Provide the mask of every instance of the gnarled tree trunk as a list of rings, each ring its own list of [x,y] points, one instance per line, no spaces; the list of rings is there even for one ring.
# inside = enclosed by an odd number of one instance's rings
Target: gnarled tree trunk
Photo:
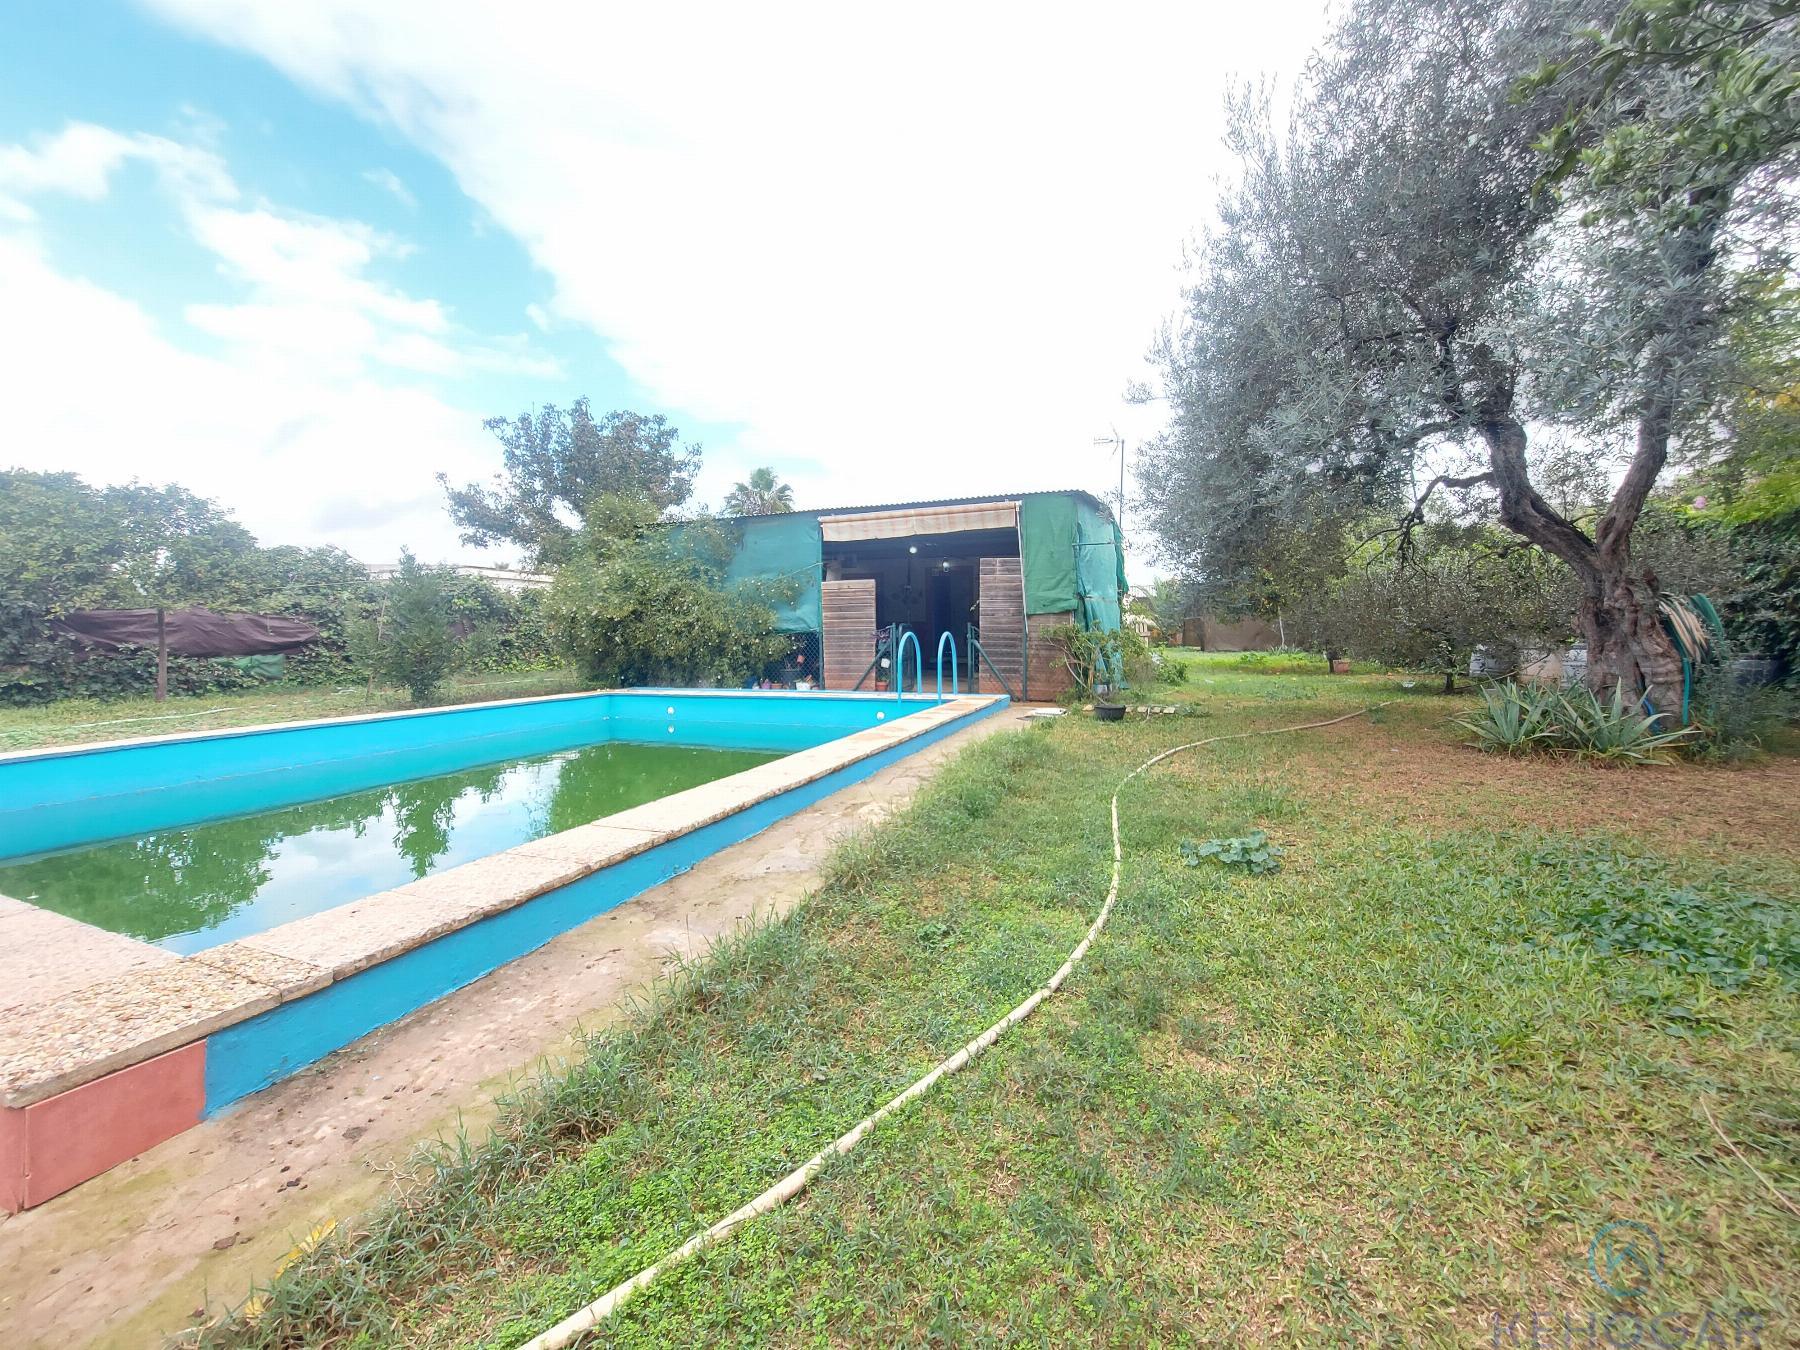
[[[1667,430],[1639,425],[1639,451],[1593,539],[1555,511],[1528,481],[1525,428],[1509,415],[1494,413],[1482,418],[1481,433],[1489,451],[1492,480],[1499,492],[1501,520],[1506,526],[1568,563],[1582,587],[1575,620],[1589,651],[1588,686],[1602,694],[1622,684],[1628,701],[1647,694],[1652,707],[1677,721],[1682,712],[1682,662],[1661,622],[1658,587],[1653,574],[1632,562],[1628,542],[1644,499],[1666,457]]]
[[[1628,564],[1601,572],[1594,590],[1584,589],[1576,613],[1577,625],[1589,647],[1588,683],[1598,692],[1608,692],[1621,682],[1628,696],[1640,692],[1648,693],[1652,706],[1677,722],[1681,716],[1683,681],[1681,659],[1662,624],[1655,577]]]

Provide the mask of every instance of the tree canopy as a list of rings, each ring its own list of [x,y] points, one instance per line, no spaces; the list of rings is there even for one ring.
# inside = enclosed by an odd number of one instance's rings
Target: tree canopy
[[[794,508],[794,494],[791,485],[779,481],[771,467],[761,467],[754,470],[746,481],[739,481],[729,492],[723,504],[724,514],[731,516],[769,515],[791,512]]]
[[[484,424],[502,445],[502,469],[490,485],[452,486],[443,473],[437,479],[447,492],[449,510],[464,543],[479,546],[509,543],[520,547],[533,567],[555,567],[571,557],[577,533],[592,503],[603,493],[628,494],[647,500],[661,513],[688,501],[702,459],[699,446],[681,444],[678,431],[664,417],[617,410],[595,417],[584,397],[565,410],[546,404],[535,416],[526,412],[513,419],[491,418]]]
[[[728,522],[701,519],[676,530],[658,527],[660,513],[654,501],[629,494],[603,494],[590,505],[587,521],[546,599],[546,615],[560,647],[590,681],[607,686],[674,684],[740,685],[788,650],[790,639],[776,630],[773,583],[726,584],[726,567],[736,548],[735,532]]]
[[[1791,95],[1774,71],[1793,69],[1796,7],[1781,0],[1585,3],[1581,0],[1358,1],[1332,32],[1281,128],[1261,91],[1240,91],[1230,103],[1230,138],[1241,168],[1198,255],[1184,313],[1158,350],[1172,424],[1141,460],[1139,482],[1165,556],[1198,581],[1244,595],[1280,571],[1295,541],[1338,540],[1370,513],[1388,518],[1406,558],[1414,530],[1437,513],[1491,519],[1565,563],[1576,579],[1576,615],[1597,679],[1649,690],[1664,707],[1678,694],[1679,664],[1658,622],[1656,576],[1632,558],[1631,534],[1677,438],[1713,421],[1731,394],[1731,319],[1785,265],[1783,176],[1792,168]],[[1555,500],[1532,438],[1561,438],[1605,474],[1607,492],[1592,516]],[[1750,124],[1759,130],[1719,152],[1716,136]]]

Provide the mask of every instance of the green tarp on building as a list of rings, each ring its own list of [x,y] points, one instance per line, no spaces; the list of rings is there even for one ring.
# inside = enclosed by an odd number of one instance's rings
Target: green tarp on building
[[[1111,629],[1120,625],[1120,597],[1126,588],[1121,534],[1106,509],[1083,493],[1047,493],[1021,494],[1019,513],[1020,552],[1027,614],[1073,614],[1083,626]],[[777,605],[778,628],[786,632],[816,632],[822,629],[821,587],[823,548],[818,512],[797,512],[744,518],[730,523],[741,531],[741,542],[727,569],[727,580],[771,582],[796,588],[792,599]],[[871,506],[870,511],[895,509]]]
[[[1027,613],[1074,613],[1084,626],[1111,629],[1120,624],[1120,596],[1126,588],[1121,534],[1109,514],[1085,496],[1062,493],[1027,494],[1020,499],[1020,543]]]
[[[759,580],[797,587],[793,600],[775,605],[780,632],[816,632],[822,628],[821,596],[822,546],[818,517],[811,513],[786,513],[741,519],[742,543],[727,568],[728,581]]]

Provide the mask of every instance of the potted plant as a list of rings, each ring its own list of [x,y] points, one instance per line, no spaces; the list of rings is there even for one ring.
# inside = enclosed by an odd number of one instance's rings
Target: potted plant
[[[1130,629],[1090,630],[1067,624],[1051,629],[1046,636],[1062,648],[1066,666],[1072,677],[1076,696],[1092,700],[1096,721],[1120,721],[1125,713],[1125,705],[1117,700],[1118,689],[1114,681],[1122,680],[1127,662],[1142,659],[1147,653],[1147,647],[1142,638]]]

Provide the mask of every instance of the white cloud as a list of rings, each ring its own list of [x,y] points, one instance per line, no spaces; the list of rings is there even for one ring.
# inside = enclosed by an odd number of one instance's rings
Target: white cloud
[[[5,465],[78,471],[93,481],[174,480],[226,503],[264,542],[331,543],[371,561],[391,560],[407,544],[428,560],[472,556],[457,540],[431,475],[441,469],[459,481],[489,475],[496,454],[478,416],[417,385],[417,377],[452,378],[481,371],[556,377],[557,363],[533,351],[523,334],[476,339],[435,299],[415,297],[371,274],[378,264],[405,259],[412,246],[358,221],[309,216],[264,201],[245,207],[223,160],[209,149],[78,122],[28,145],[0,145],[0,287],[9,320],[0,326],[0,367],[23,396],[13,401]],[[181,314],[189,326],[217,340],[218,355],[201,355],[124,296],[57,270],[28,199],[55,194],[98,202],[122,166],[135,160],[150,164],[195,244],[209,253],[236,296],[230,303],[190,303]]]
[[[18,467],[78,471],[95,481],[175,480],[226,503],[265,542],[332,543],[370,561],[390,560],[404,542],[428,558],[465,557],[428,477],[435,466],[466,478],[486,475],[493,462],[492,444],[475,417],[421,389],[385,386],[365,378],[338,378],[243,358],[199,356],[170,342],[143,310],[110,290],[58,273],[32,241],[0,233],[0,288],[11,312],[32,315],[30,324],[0,323],[0,363],[12,388],[30,392],[11,401],[6,463]]]
[[[1119,400],[1161,318],[1176,305],[1180,244],[1210,214],[1211,176],[1223,167],[1219,105],[1229,75],[1295,67],[1321,26],[1320,0],[1269,0],[1258,6],[770,6],[630,7],[340,0],[277,7],[248,0],[146,0],[193,30],[261,54],[296,79],[391,125],[449,165],[464,190],[555,279],[555,319],[589,325],[666,409],[747,426],[738,445],[711,448],[710,495],[764,459],[790,465],[804,502],[1067,485],[1104,488],[1115,472],[1090,439],[1116,421],[1129,437],[1150,431],[1159,414]]]
[[[223,161],[206,149],[84,124],[25,145],[0,146],[0,209],[0,253],[0,289],[9,320],[0,326],[0,368],[25,396],[14,400],[5,463],[23,468],[74,469],[94,481],[175,480],[227,503],[266,542],[336,543],[369,560],[390,560],[405,543],[427,557],[465,556],[431,479],[439,468],[459,479],[486,476],[495,454],[478,416],[388,376],[400,373],[453,377],[480,370],[555,376],[557,363],[534,353],[521,335],[478,340],[461,331],[439,301],[417,298],[369,275],[376,262],[406,257],[408,244],[359,222],[307,216],[265,203],[244,207]],[[105,197],[115,173],[130,160],[151,163],[196,244],[210,253],[241,301],[188,305],[186,323],[218,340],[219,356],[197,354],[125,297],[56,269],[26,198],[57,194],[93,201]]]
[[[362,176],[367,181],[381,188],[393,196],[409,209],[417,209],[417,200],[403,181],[391,169],[380,168],[365,171]]]
[[[22,198],[39,194],[67,195],[91,201],[106,196],[114,173],[128,161],[143,161],[153,166],[164,181],[182,196],[198,199],[231,199],[237,191],[221,159],[210,151],[149,134],[128,135],[91,123],[73,122],[54,135],[37,137],[32,145],[0,145],[0,211],[16,220],[28,220],[33,214]]]

